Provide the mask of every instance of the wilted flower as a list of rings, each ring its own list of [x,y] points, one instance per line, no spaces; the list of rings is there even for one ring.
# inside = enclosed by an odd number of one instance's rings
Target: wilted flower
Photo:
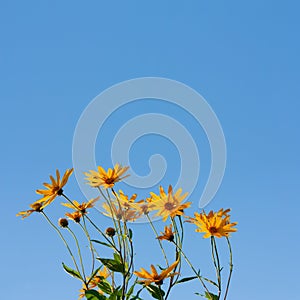
[[[32,208],[26,211],[21,211],[15,216],[22,216],[22,220],[23,219],[29,216],[34,212],[41,212],[43,208],[43,202],[35,202],[29,205]]]
[[[162,235],[157,237],[157,239],[162,240],[167,240],[171,242],[174,240],[174,233],[172,231],[172,224],[168,227],[169,226],[165,226],[164,230],[164,234],[162,231],[161,233]]]

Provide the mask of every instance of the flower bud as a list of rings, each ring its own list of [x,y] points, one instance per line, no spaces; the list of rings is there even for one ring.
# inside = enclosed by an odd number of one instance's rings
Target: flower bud
[[[106,233],[109,237],[113,237],[115,234],[115,229],[111,227],[109,227],[106,229]]]
[[[58,222],[59,226],[64,228],[68,227],[68,220],[64,218],[60,218]]]

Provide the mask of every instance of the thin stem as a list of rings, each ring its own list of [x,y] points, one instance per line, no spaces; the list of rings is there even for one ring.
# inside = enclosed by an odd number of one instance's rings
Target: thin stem
[[[121,240],[122,244],[121,242],[119,246],[120,247],[120,251],[119,251],[121,262],[124,268],[124,271],[125,271],[126,257],[126,253],[125,238],[123,233],[122,226],[121,222],[119,218],[117,218],[118,225],[119,231],[120,229]],[[123,274],[122,295],[121,298],[122,300],[125,299],[126,291],[126,276],[125,272]],[[112,187],[111,189],[112,193],[113,193],[117,200],[119,207],[120,210],[122,210],[122,208],[118,197],[116,193]],[[125,220],[124,219],[124,224],[125,224]],[[122,249],[123,251],[123,256],[122,253]],[[124,230],[125,228],[125,226],[124,225]]]
[[[218,253],[216,243],[214,236],[211,236],[211,241],[212,255],[213,261],[216,271],[218,283],[218,296],[220,299],[221,293],[221,273],[220,262]]]
[[[225,294],[224,296],[224,300],[226,300],[229,289],[229,287],[230,283],[233,270],[233,265],[232,250],[230,242],[228,237],[226,237],[226,238],[228,245],[230,256],[230,269],[227,283],[226,288]]]
[[[91,239],[87,229],[85,218],[85,215],[82,216],[83,222],[84,225],[80,224],[80,225],[82,228],[89,242],[90,250],[91,250],[92,260],[92,268],[91,273],[95,272],[94,271],[95,265],[95,256],[94,252],[95,250],[91,241]]]
[[[157,239],[159,243],[159,245],[163,254],[165,260],[167,265],[167,267],[169,267],[169,263],[167,257],[167,256],[163,247],[161,240]],[[159,236],[157,231],[154,226],[152,221],[148,214],[146,214],[146,216],[154,233],[155,233],[156,238],[158,238],[158,236]]]
[[[163,291],[162,293],[161,285],[157,286],[159,287],[160,295],[160,300],[164,300]]]
[[[60,194],[71,204],[72,204],[72,207],[73,205],[75,209],[78,210],[80,209],[67,197],[64,193]]]
[[[72,230],[68,227],[67,228],[69,232],[70,232],[74,239],[77,247],[79,259],[80,259],[80,263],[84,280],[86,280],[86,278],[83,262],[80,248],[77,237],[76,236]]]
[[[116,218],[115,212],[113,208],[111,198],[109,193],[107,189],[107,198],[104,194],[100,187],[98,187],[98,189],[101,195],[102,195],[106,202],[109,207],[111,213],[111,217],[113,221],[114,225],[114,229],[116,230],[118,241],[118,245],[121,250],[121,245],[120,234],[119,229],[116,222],[117,216]]]
[[[183,256],[190,267],[193,271],[197,277],[208,294],[209,295],[211,300],[213,300],[211,296],[210,295],[210,293],[202,278],[198,273],[194,267],[181,248],[173,241],[173,242],[177,248]]]
[[[51,226],[53,227],[60,237],[65,245],[72,259],[76,269],[85,285],[86,285],[85,278],[84,281],[80,272],[74,256],[68,244],[60,231],[52,222],[44,212],[45,211],[41,211],[42,214]]]
[[[115,246],[106,236],[98,227],[86,214],[85,218],[87,218],[87,219],[93,226],[105,239],[113,248],[114,249],[118,252],[118,250]]]
[[[176,278],[172,276],[170,279],[169,286],[166,294],[165,299],[167,299],[173,286],[175,285],[178,280],[180,275],[181,265],[181,256],[176,246],[176,251],[175,258],[176,262],[179,258],[179,264],[175,267],[173,272],[175,273],[177,270],[178,267],[178,273],[179,273],[176,277]],[[172,224],[175,231],[175,244],[178,245],[179,243],[179,248],[182,249],[183,237],[183,232],[182,223],[181,226],[182,233],[180,237],[176,221],[175,219],[171,217]]]

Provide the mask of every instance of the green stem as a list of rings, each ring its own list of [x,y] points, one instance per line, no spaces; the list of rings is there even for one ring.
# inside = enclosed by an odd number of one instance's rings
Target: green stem
[[[126,252],[125,239],[122,228],[122,226],[121,222],[119,218],[117,218],[118,226],[120,233],[121,242],[119,246],[120,250],[119,252],[122,265],[123,265],[125,271],[126,256]],[[124,271],[123,275],[122,292],[121,300],[125,299],[126,291],[126,275]],[[120,210],[122,210],[122,208],[118,197],[116,193],[112,187],[111,189],[112,193],[113,193],[117,200],[119,207]],[[123,256],[122,253],[122,249],[123,251]],[[125,224],[125,219],[124,222]]]
[[[84,280],[86,280],[86,278],[83,262],[80,248],[77,237],[76,236],[72,230],[68,227],[67,228],[69,232],[70,232],[74,239],[77,247],[79,259],[80,259],[80,263]]]
[[[85,279],[83,279],[81,274],[80,272],[74,256],[68,244],[60,231],[52,222],[44,212],[45,211],[41,211],[42,214],[50,225],[53,227],[60,237],[65,245],[72,259],[76,269],[85,285],[86,285]]]
[[[74,210],[79,210],[79,208],[66,196],[63,192],[62,195],[71,205],[72,203],[72,206],[76,209]]]
[[[93,244],[92,244],[90,236],[88,232],[85,219],[85,215],[82,216],[83,222],[84,225],[80,224],[80,225],[82,228],[89,242],[89,244],[91,252],[92,258],[92,269],[91,273],[95,272],[94,271],[95,265],[95,253],[94,255],[95,250]]]
[[[188,264],[199,280],[206,291],[210,297],[211,300],[213,300],[213,299],[210,295],[210,293],[202,278],[198,273],[194,267],[181,248],[173,241],[173,243],[174,243],[176,247],[180,252],[183,256]]]
[[[230,283],[233,270],[233,265],[232,250],[230,242],[228,237],[226,237],[226,238],[228,245],[230,256],[230,269],[227,283],[226,288],[225,294],[224,296],[224,300],[226,300],[229,289],[229,287]]]
[[[167,256],[163,247],[161,240],[158,239],[158,235],[159,236],[157,231],[154,226],[152,221],[148,214],[146,214],[146,216],[154,233],[155,233],[155,235],[159,243],[159,245],[163,254],[165,260],[167,265],[167,267],[169,267],[169,263],[167,257]]]
[[[211,236],[211,240],[212,256],[214,264],[216,271],[218,283],[218,299],[220,299],[222,286],[221,285],[221,270],[219,257],[217,249],[216,242],[214,236]]]
[[[158,285],[160,293],[160,300],[164,300],[163,291],[162,293],[161,285]]]
[[[92,225],[104,238],[112,247],[114,249],[118,252],[118,248],[117,250],[115,246],[106,236],[98,227],[86,214],[85,217]]]

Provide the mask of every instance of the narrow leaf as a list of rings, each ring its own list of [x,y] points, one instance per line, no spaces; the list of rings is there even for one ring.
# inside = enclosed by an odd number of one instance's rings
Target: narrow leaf
[[[107,243],[97,240],[90,240],[93,242],[103,245],[107,247],[113,248],[113,246]]]
[[[100,288],[104,293],[109,294],[113,293],[112,292],[112,288],[109,282],[105,280],[102,280],[102,281],[98,283],[99,290]]]
[[[89,300],[106,300],[106,297],[100,294],[95,290],[86,290],[85,293],[86,298]]]
[[[162,299],[165,294],[164,291],[163,291],[157,287],[153,285],[148,285],[150,286],[146,286],[147,289],[153,298],[158,299]]]
[[[197,278],[197,276],[193,276],[191,277],[187,277],[183,278],[180,280],[175,283],[177,284],[185,282],[190,281]]]
[[[133,233],[131,229],[129,229],[129,231],[128,236],[130,240],[132,239],[133,235]]]
[[[120,263],[121,263],[121,258],[119,254],[118,253],[114,253],[113,255],[115,260]]]
[[[79,273],[76,271],[72,269],[67,266],[62,262],[63,267],[66,272],[73,277],[77,278],[81,280],[82,280],[82,278],[80,274],[81,273]]]
[[[110,270],[115,272],[124,273],[124,266],[119,262],[113,259],[97,258],[99,260]]]
[[[219,300],[219,297],[216,295],[212,293],[205,292],[205,297],[206,299],[215,300]]]
[[[203,279],[217,287],[218,287],[218,284],[215,282],[207,278],[203,277],[201,278]]]

